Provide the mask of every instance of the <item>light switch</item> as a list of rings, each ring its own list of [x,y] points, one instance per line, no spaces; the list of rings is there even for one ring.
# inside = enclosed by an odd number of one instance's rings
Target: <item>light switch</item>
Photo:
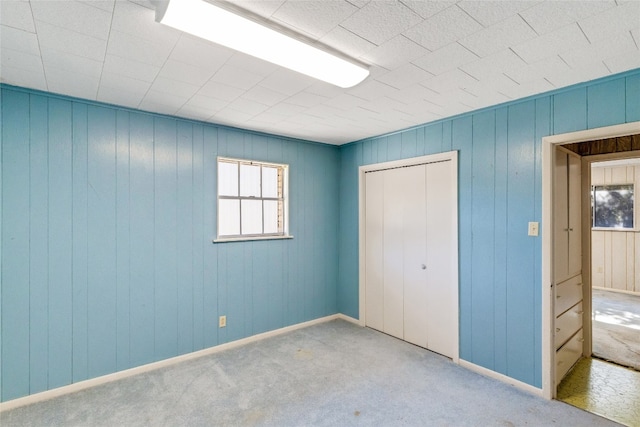
[[[528,235],[531,236],[538,236],[539,232],[539,223],[537,222],[529,222],[528,225]]]

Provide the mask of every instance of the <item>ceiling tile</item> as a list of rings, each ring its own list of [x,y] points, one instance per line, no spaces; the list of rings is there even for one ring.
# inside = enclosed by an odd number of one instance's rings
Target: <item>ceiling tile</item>
[[[267,105],[271,106],[276,104],[282,101],[288,97],[287,95],[272,90],[259,85],[253,87],[247,91],[242,95],[242,98],[261,103]]]
[[[344,54],[353,58],[358,58],[365,54],[376,47],[376,45],[365,39],[339,26],[333,29],[320,39],[320,42]]]
[[[363,83],[348,90],[348,94],[370,101],[395,93],[398,89],[373,79],[366,79]]]
[[[398,89],[403,89],[416,83],[427,80],[434,75],[414,65],[409,63],[381,76],[380,76],[375,79]]]
[[[430,51],[402,35],[399,35],[364,54],[361,58],[367,62],[376,64],[389,70],[395,69],[409,61],[423,56]]]
[[[423,101],[434,95],[438,94],[431,89],[430,89],[420,84],[414,84],[404,88],[393,93],[388,95],[388,97],[397,101],[401,102],[405,104],[412,104]]]
[[[219,99],[209,97],[198,94],[191,97],[185,105],[186,106],[194,107],[194,108],[198,107],[209,110],[214,110],[216,112],[227,106],[230,102]],[[214,113],[209,114],[213,115]]]
[[[328,99],[326,97],[304,91],[301,91],[286,99],[286,102],[290,104],[302,106],[308,108],[315,106],[322,103]]]
[[[107,42],[104,40],[78,33],[40,21],[36,21],[36,26],[38,33],[38,39],[41,47],[50,48],[80,56],[96,60],[103,60],[105,55]]]
[[[140,104],[140,108],[144,110],[157,111],[166,114],[175,114],[187,101],[189,97],[174,95],[163,91],[149,90],[143,99]]]
[[[49,23],[73,32],[80,33],[95,38],[103,40],[107,40],[109,34],[111,23],[111,13],[98,9],[79,2],[63,1],[31,1],[31,8],[35,20]]]
[[[214,115],[212,119],[219,123],[227,125],[236,127],[243,126],[244,123],[249,120],[253,117],[253,115],[241,110],[237,110],[229,108],[225,108]]]
[[[336,97],[331,98],[324,102],[324,104],[333,107],[343,110],[349,110],[357,107],[366,103],[367,102],[365,99],[348,94],[345,93]]]
[[[314,84],[316,80],[295,72],[287,70],[282,70],[281,72],[275,73],[263,80],[260,84],[266,88],[288,95],[292,95],[301,91]]]
[[[35,25],[33,19],[30,2],[24,1],[0,1],[0,24],[21,30],[35,33]]]
[[[481,1],[473,0],[463,0],[457,4],[477,21],[485,27],[493,25],[513,16],[519,12],[531,8],[542,0],[535,0],[531,1],[523,0],[514,1],[486,0]]]
[[[305,34],[311,35],[315,38],[320,38],[337,26],[344,20],[357,11],[358,8],[344,0],[309,0],[305,1],[287,1],[271,16],[276,20],[295,28]]]
[[[443,94],[477,82],[478,80],[457,69],[452,71],[442,74],[422,83],[426,87],[440,94]]]
[[[501,86],[498,90],[513,99],[518,99],[545,92],[555,89],[555,86],[553,85],[547,80],[543,78],[532,80],[521,84],[509,85],[506,84]]]
[[[113,55],[108,54],[105,58],[103,71],[113,73],[148,82],[152,82],[156,77],[160,71],[160,67]]]
[[[201,86],[209,80],[215,72],[216,70],[207,69],[194,66],[169,59],[165,63],[159,72],[159,76],[187,83],[194,85]]]
[[[594,79],[608,74],[610,72],[602,61],[596,61],[585,68],[572,69],[567,71],[555,71],[546,73],[545,78],[557,87],[561,87]]]
[[[119,89],[106,86],[100,85],[96,99],[98,101],[122,106],[132,108],[138,108],[139,105],[144,95],[132,92],[123,92]]]
[[[593,16],[579,21],[580,27],[588,38],[592,43],[611,37],[612,34],[634,30],[640,28],[640,1],[633,1],[607,10],[596,16]]]
[[[43,71],[43,64],[40,56],[26,53],[16,50],[3,47],[0,50],[0,63],[3,69],[6,66],[14,68],[37,73]]]
[[[421,17],[401,3],[395,1],[382,0],[378,1],[372,1],[341,23],[341,26],[366,39],[377,45],[379,45],[394,37],[399,33],[412,27],[421,21]]]
[[[428,18],[449,7],[455,4],[457,1],[437,1],[429,0],[431,1],[417,0],[399,0],[404,4],[412,10],[423,18]]]
[[[306,107],[285,103],[287,102],[282,102],[270,108],[266,111],[275,114],[280,114],[288,116],[294,115],[306,110]]]
[[[82,3],[91,7],[94,7],[110,13],[114,10],[115,2],[115,0],[77,0]]]
[[[27,69],[13,66],[5,61],[5,52],[3,49],[0,53],[0,81],[4,83],[41,90],[48,90],[44,73],[42,66],[38,68],[29,68]]]
[[[481,31],[474,33],[458,42],[482,58],[489,55],[503,50],[507,48],[531,39],[535,37],[535,33],[519,15],[512,17],[491,26]]]
[[[274,64],[255,57],[238,52],[235,52],[227,61],[224,65],[235,67],[263,77],[269,76],[271,74],[280,69],[280,66]]]
[[[189,104],[186,104],[178,110],[176,114],[181,117],[183,117],[194,120],[202,121],[206,121],[219,110],[210,109],[199,107],[190,106]]]
[[[42,48],[42,60],[45,67],[53,67],[61,70],[65,70],[72,73],[78,73],[96,78],[100,78],[103,68],[103,62],[95,60],[48,48]]]
[[[424,47],[432,51],[436,50],[484,28],[456,5],[444,10],[410,29],[404,32],[407,37]]]
[[[615,35],[611,38],[598,41],[585,47],[567,52],[560,55],[565,62],[573,69],[588,68],[591,64],[627,53],[638,54],[638,48],[630,33],[628,32]]]
[[[212,81],[235,87],[239,89],[247,90],[254,86],[261,81],[263,77],[245,70],[227,65],[225,65],[218,70],[211,79]]]
[[[516,70],[520,69],[527,65],[523,60],[510,49],[506,49],[502,51],[463,65],[459,68],[479,80],[485,79],[497,74],[507,73]]]
[[[613,0],[604,1],[559,1],[545,1],[519,13],[538,34],[544,34],[587,17],[594,15],[617,5]]]
[[[201,95],[218,99],[223,100],[228,102],[232,101],[240,96],[244,93],[244,90],[221,83],[214,81],[210,80],[199,90],[198,94]]]
[[[617,73],[625,71],[632,69],[640,68],[640,52],[635,54],[631,53],[627,53],[620,55],[608,58],[604,62],[608,69],[613,73]]]
[[[198,92],[199,86],[163,77],[158,76],[151,86],[150,90],[153,91],[169,94],[181,98],[190,98]]]
[[[223,65],[234,55],[235,51],[209,42],[204,40],[187,34],[183,34],[176,43],[170,55],[170,59],[194,66],[207,69],[216,70]]]
[[[47,67],[45,64],[45,73],[47,80],[48,89],[52,92],[92,100],[96,99],[99,83],[99,77],[85,75],[77,73],[69,73],[68,70],[59,69],[54,67]]]
[[[513,46],[513,50],[524,60],[529,63],[536,62],[545,58],[566,52],[571,50],[578,49],[588,46],[589,42],[584,35],[577,24],[571,24],[556,30],[539,37],[525,42],[515,46]]]
[[[156,43],[128,34],[113,30],[110,37],[108,46],[107,53],[160,67],[164,64],[173,48],[173,44],[164,44]]]
[[[3,25],[0,25],[0,39],[2,48],[7,48],[16,50],[20,50],[25,53],[33,55],[40,55],[40,50],[37,37],[35,33],[30,32]]]
[[[115,93],[116,90],[133,96],[131,97],[139,98],[138,103],[149,89],[152,86],[150,82],[138,80],[133,78],[109,72],[105,70],[101,75],[100,84],[100,89],[110,90],[111,93]]]
[[[477,60],[479,57],[463,46],[457,43],[452,43],[433,52],[428,53],[420,58],[413,60],[412,63],[435,75],[438,75],[456,68],[463,65]]]
[[[510,71],[506,73],[509,77],[518,83],[523,84],[544,78],[549,75],[556,74],[561,74],[569,71],[570,69],[566,62],[561,59],[557,56],[554,56],[526,66],[518,70]]]
[[[261,103],[242,98],[238,98],[232,102],[224,109],[231,109],[243,112],[252,116],[257,115],[267,110],[269,106]]]

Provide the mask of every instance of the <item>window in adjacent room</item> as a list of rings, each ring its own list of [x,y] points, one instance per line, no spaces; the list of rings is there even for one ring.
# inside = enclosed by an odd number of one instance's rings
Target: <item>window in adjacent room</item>
[[[592,186],[592,227],[597,228],[630,229],[634,228],[634,184],[624,184],[622,185],[596,185]]]
[[[216,241],[250,240],[257,239],[290,238],[288,232],[287,203],[288,165],[218,157],[217,163],[218,169],[218,237]]]

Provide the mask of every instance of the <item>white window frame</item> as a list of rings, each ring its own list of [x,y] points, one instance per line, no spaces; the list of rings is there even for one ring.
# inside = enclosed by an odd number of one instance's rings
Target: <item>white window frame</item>
[[[590,194],[592,198],[591,205],[591,229],[594,231],[611,231],[634,232],[639,230],[638,217],[639,219],[638,210],[638,198],[636,192],[636,185],[632,182],[623,182],[619,183],[590,185]],[[594,221],[595,223],[595,187],[607,187],[610,186],[630,186],[633,193],[633,217],[632,219],[633,223],[632,227],[609,227],[595,226]]]
[[[212,242],[217,243],[243,241],[285,239],[290,239],[294,237],[289,234],[289,191],[288,187],[289,183],[289,165],[285,164],[266,162],[253,160],[224,157],[218,156],[216,163],[217,189],[216,193],[217,216],[216,237]],[[232,163],[238,163],[238,186],[240,186],[240,165],[245,165],[275,167],[282,170],[282,199],[282,232],[272,233],[245,234],[233,235],[220,235],[220,212],[220,200],[239,200],[241,206],[243,200],[257,200],[261,201],[270,200],[280,200],[280,198],[244,196],[240,196],[240,188],[237,196],[221,196],[220,191],[221,183],[218,169],[221,162]],[[242,226],[242,206],[238,213],[239,215],[240,228]]]

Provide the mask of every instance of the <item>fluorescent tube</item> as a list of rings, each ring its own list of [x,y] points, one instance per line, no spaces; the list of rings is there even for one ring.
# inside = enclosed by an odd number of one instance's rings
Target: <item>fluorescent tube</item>
[[[365,68],[271,29],[202,0],[170,0],[161,2],[156,8],[156,21],[179,30],[290,69],[343,88],[351,87],[361,82],[369,75],[369,71]]]

